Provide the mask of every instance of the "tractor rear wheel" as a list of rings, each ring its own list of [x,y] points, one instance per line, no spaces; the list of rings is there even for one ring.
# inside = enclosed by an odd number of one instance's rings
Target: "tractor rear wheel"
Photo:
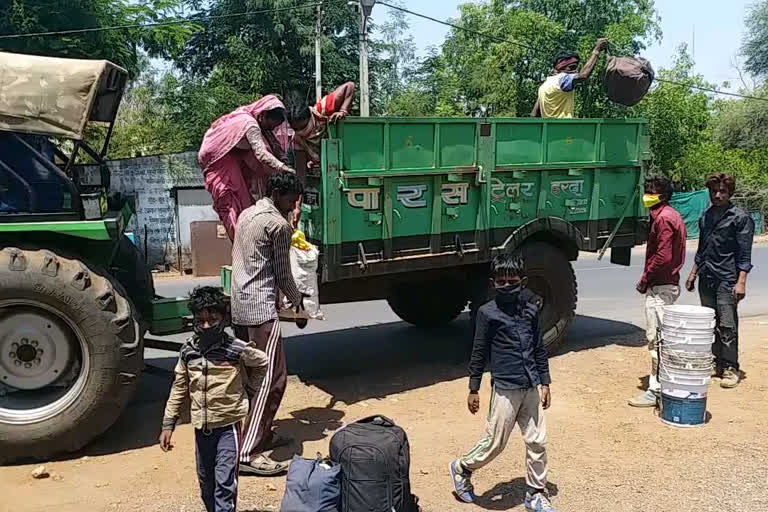
[[[124,409],[134,392],[142,369],[142,333],[137,313],[122,286],[105,271],[48,250],[28,250],[6,248],[0,251],[0,463],[26,458],[38,459],[77,450],[110,427]]]

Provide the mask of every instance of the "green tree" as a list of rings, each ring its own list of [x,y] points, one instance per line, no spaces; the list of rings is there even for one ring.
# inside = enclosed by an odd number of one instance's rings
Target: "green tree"
[[[562,27],[541,14],[530,10],[504,7],[500,1],[489,4],[465,4],[460,7],[460,17],[455,23],[472,31],[488,33],[493,39],[478,36],[464,30],[452,30],[442,47],[446,70],[457,90],[451,94],[457,101],[461,113],[472,116],[489,115],[521,116],[529,114],[535,102],[535,92],[549,66],[549,60],[556,47],[555,42],[561,35]],[[507,41],[521,41],[524,47]]]
[[[248,104],[258,99],[262,95],[239,91],[229,80],[229,76],[224,70],[216,69],[207,79],[197,80],[188,76],[168,73],[162,78],[159,93],[159,101],[163,104],[166,128],[177,151],[190,150],[197,150],[205,132],[214,120],[224,114],[232,111],[240,106]]]
[[[0,39],[0,50],[41,55],[76,58],[103,59],[109,60],[127,69],[134,78],[141,70],[142,51],[152,57],[171,58],[179,55],[189,37],[202,27],[191,21],[186,23],[149,27],[137,27],[79,33],[73,34]],[[184,0],[145,0],[134,2],[122,0],[5,0],[0,3],[0,35],[11,35],[154,23],[177,19]]]
[[[746,59],[745,66],[747,70],[754,75],[763,77],[768,75],[768,1],[764,0],[760,0],[751,6],[748,11],[745,21],[746,30],[742,46],[742,53]]]
[[[399,93],[390,100],[387,106],[387,114],[407,117],[448,116],[459,115],[453,95],[456,90],[456,84],[450,80],[446,71],[445,61],[437,48],[432,47],[428,49],[427,56],[422,59],[410,70],[406,73],[404,86]]]
[[[403,12],[390,8],[386,21],[375,27],[375,37],[371,38],[370,47],[373,62],[370,66],[370,71],[372,115],[391,114],[390,107],[397,97],[405,93],[417,62],[416,55],[416,49],[413,37],[409,33],[409,25]],[[394,2],[396,6],[402,2]]]
[[[741,149],[752,150],[766,146],[768,139],[768,90],[764,87],[754,91],[742,91],[751,95],[762,99],[722,100],[715,103],[715,118],[713,122],[713,135],[716,142],[728,149]]]
[[[316,12],[314,8],[275,10],[297,5],[291,0],[211,0],[201,14],[221,16],[253,11],[272,10],[264,13],[218,19],[205,30],[194,34],[182,55],[175,60],[177,66],[190,78],[204,81],[216,73],[228,82],[235,91],[255,97],[271,92],[281,94],[284,98],[304,102],[314,99],[314,51]],[[322,21],[324,29],[323,48],[323,85],[326,90],[341,83],[358,78],[358,15],[346,3],[328,2],[323,7]]]

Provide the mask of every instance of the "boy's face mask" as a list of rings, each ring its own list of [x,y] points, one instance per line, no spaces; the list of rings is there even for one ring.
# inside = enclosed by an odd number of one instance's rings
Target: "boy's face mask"
[[[220,341],[224,333],[225,325],[223,321],[221,321],[209,327],[203,327],[200,325],[194,325],[194,331],[202,345],[210,345]]]
[[[645,208],[649,209],[657,205],[661,202],[660,195],[658,194],[644,194],[642,198],[643,203]]]
[[[497,298],[503,302],[516,302],[520,294],[525,287],[527,282],[526,278],[521,279],[517,276],[514,278],[499,277],[494,280],[494,288],[497,294]]]
[[[226,324],[224,316],[220,312],[207,308],[195,315],[193,326],[194,332],[200,344],[206,346],[219,342],[224,335]]]

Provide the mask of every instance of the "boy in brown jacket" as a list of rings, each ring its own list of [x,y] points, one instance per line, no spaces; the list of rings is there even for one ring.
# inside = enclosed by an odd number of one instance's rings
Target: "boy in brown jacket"
[[[227,324],[228,306],[224,294],[215,287],[198,287],[191,293],[189,307],[194,317],[194,336],[182,347],[175,370],[175,377],[167,403],[159,441],[163,452],[172,449],[171,438],[183,404],[188,397],[191,401],[191,422],[195,428],[197,470],[202,499],[208,512],[234,512],[236,508],[238,464],[241,441],[241,423],[248,412],[249,403],[244,384],[246,366],[265,373],[268,361],[265,353],[227,334],[224,330]]]

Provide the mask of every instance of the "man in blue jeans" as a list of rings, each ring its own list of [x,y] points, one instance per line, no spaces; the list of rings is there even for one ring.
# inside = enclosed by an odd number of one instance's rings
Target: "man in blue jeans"
[[[747,276],[752,268],[751,254],[755,225],[751,216],[741,208],[730,202],[735,190],[735,179],[723,173],[710,176],[706,182],[712,205],[699,221],[700,237],[694,265],[686,283],[687,291],[694,291],[696,278],[700,276],[699,293],[702,306],[714,309],[716,313],[715,341],[713,348],[715,363],[715,376],[722,378],[720,386],[724,388],[736,388],[740,380],[740,369],[738,357],[738,304],[746,295]]]

